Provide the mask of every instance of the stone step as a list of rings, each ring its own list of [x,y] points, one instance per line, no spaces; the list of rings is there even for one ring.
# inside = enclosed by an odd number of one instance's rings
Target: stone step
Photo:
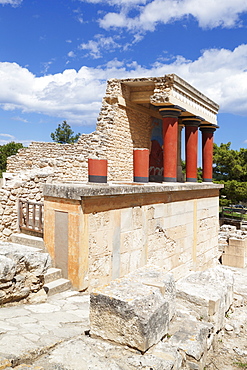
[[[56,280],[45,284],[43,287],[48,296],[54,295],[54,294],[62,292],[67,290],[71,288],[71,284],[70,280],[62,278]]]
[[[46,284],[59,279],[63,277],[62,276],[61,269],[52,267],[48,269],[46,275],[45,273],[44,278],[45,284]]]
[[[41,250],[41,251],[45,251],[45,248],[43,238],[29,235],[20,233],[16,233],[11,235],[9,241],[14,243],[23,245],[37,248]]]

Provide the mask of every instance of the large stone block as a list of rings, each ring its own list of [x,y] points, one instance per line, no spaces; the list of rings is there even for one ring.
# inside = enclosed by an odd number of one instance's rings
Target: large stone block
[[[233,301],[233,286],[234,282],[233,273],[219,266],[218,267],[209,269],[202,272],[194,272],[185,278],[179,280],[176,285],[178,301],[187,307],[197,312],[198,318],[214,323],[215,327],[215,331],[222,329],[224,322],[225,315]]]
[[[178,370],[182,369],[182,357],[179,352],[177,348],[166,342],[160,342],[151,348],[147,351],[146,355],[150,355],[154,356],[154,357],[162,360],[162,366],[163,364],[162,370]],[[154,369],[156,369],[155,366]]]
[[[186,363],[186,368],[196,370],[201,370],[205,369],[205,364],[206,356],[209,345],[209,338],[213,336],[213,325],[209,323],[192,320],[187,318],[187,319],[174,323],[174,327],[169,332],[170,337],[169,343],[173,348],[177,348],[183,356]]]
[[[175,304],[176,296],[176,292],[175,281],[172,273],[169,273],[164,269],[160,267],[152,265],[147,265],[139,269],[129,275],[133,280],[138,281],[143,284],[148,286],[152,286],[158,288],[166,301],[169,303],[169,319],[170,321],[175,314],[176,310],[176,302]]]
[[[114,280],[108,285],[94,290],[90,296],[90,320],[91,328],[90,332],[92,336],[98,336],[104,339],[132,347],[144,352],[153,345],[155,344],[167,333],[169,320],[169,305],[162,295],[159,289],[136,282],[130,277]]]

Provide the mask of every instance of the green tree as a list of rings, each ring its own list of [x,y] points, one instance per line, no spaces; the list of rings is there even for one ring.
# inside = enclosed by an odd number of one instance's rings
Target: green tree
[[[7,163],[7,159],[8,157],[16,154],[20,148],[23,148],[23,146],[21,143],[17,143],[12,141],[4,145],[1,145],[0,148],[0,177],[2,177],[2,172],[6,171]]]
[[[79,133],[75,135],[74,136],[74,132],[71,128],[69,124],[68,125],[66,121],[63,121],[63,123],[58,125],[58,127],[55,131],[55,132],[50,135],[53,141],[63,144],[68,143],[74,143],[77,141],[81,134]]]
[[[241,182],[247,181],[247,149],[241,148],[239,151],[237,150],[230,149],[231,142],[229,142],[226,144],[221,143],[220,147],[214,144],[214,180],[223,180],[225,181],[234,180]]]
[[[221,194],[227,198],[223,199],[222,205],[228,201],[231,203],[247,202],[247,149],[242,148],[238,151],[230,148],[231,144],[229,141],[226,145],[222,143],[219,147],[214,143],[214,182],[224,184],[224,189],[221,190]]]

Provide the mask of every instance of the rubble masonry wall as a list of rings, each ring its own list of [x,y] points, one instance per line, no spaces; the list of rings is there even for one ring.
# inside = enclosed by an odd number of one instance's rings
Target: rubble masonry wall
[[[77,143],[73,144],[65,144],[38,142],[32,142],[29,147],[20,149],[17,154],[8,158],[7,173],[5,185],[2,191],[3,196],[0,207],[0,233],[4,240],[17,230],[17,198],[39,201],[43,201],[43,184],[47,182],[76,181],[87,182],[88,178],[87,161],[89,157],[107,158],[108,162],[108,180],[133,182],[133,147],[150,147],[151,124],[152,120],[150,115],[140,113],[131,109],[123,107],[118,104],[117,97],[122,94],[121,83],[117,80],[108,81],[106,96],[103,100],[97,123],[96,131],[90,134],[81,135]],[[125,85],[124,90],[125,97],[129,95],[129,90]]]

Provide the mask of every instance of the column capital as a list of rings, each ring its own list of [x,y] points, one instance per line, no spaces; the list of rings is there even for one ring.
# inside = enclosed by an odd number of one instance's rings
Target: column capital
[[[200,125],[200,128],[199,128],[201,132],[207,132],[211,133],[215,132],[218,127],[219,129],[219,126],[215,125]]]
[[[198,127],[201,123],[203,120],[203,118],[196,116],[183,116],[182,118],[181,116],[182,123],[186,126],[193,126]]]
[[[168,117],[174,117],[178,118],[181,114],[181,113],[185,111],[185,109],[179,106],[175,105],[165,105],[167,106],[162,106],[158,107],[159,112],[163,118]]]

